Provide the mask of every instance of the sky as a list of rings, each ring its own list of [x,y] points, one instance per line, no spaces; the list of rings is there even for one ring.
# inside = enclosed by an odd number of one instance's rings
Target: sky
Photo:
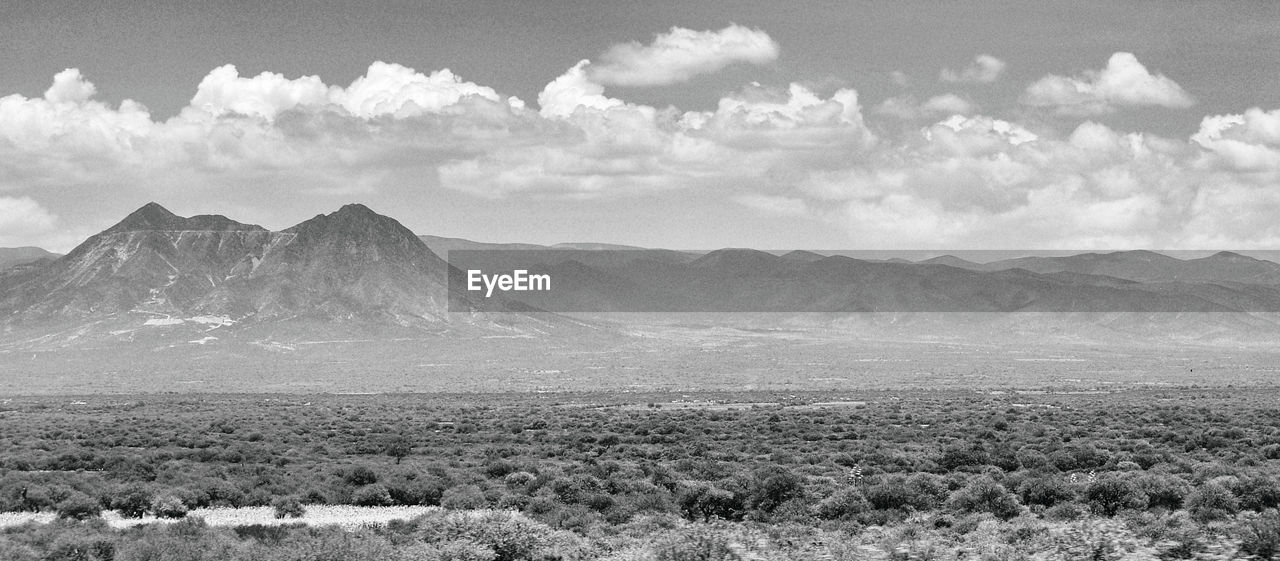
[[[81,2],[0,3],[0,247],[34,245],[64,252],[151,200],[181,215],[220,214],[276,230],[359,201],[421,233],[496,242],[596,242],[690,249],[729,247],[836,249],[1274,249],[1280,246],[1280,31],[1280,4],[1269,2],[697,2],[543,1],[399,2],[210,0],[192,5],[152,0]]]

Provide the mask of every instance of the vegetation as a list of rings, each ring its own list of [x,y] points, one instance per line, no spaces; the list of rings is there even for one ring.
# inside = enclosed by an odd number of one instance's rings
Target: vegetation
[[[1146,389],[1098,393],[869,392],[841,394],[584,394],[299,396],[173,396],[11,399],[0,405],[0,512],[56,512],[57,522],[0,529],[0,558],[7,559],[810,559],[973,559],[1247,558],[1271,559],[1280,552],[1280,392],[1269,390]],[[116,530],[97,519],[100,512],[182,519],[197,508],[264,506],[288,523],[318,504],[442,506],[419,518],[355,530],[286,526],[210,527],[195,519]]]

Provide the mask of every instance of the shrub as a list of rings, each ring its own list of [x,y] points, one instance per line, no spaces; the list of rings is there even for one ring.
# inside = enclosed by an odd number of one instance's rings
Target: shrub
[[[114,488],[108,494],[106,503],[110,508],[119,512],[121,516],[128,518],[141,518],[150,508],[152,499],[151,494],[147,489],[139,485],[127,485]]]
[[[787,469],[779,466],[771,466],[756,471],[753,475],[751,491],[751,506],[764,512],[771,512],[786,501],[802,495],[804,490],[804,479]]]
[[[394,503],[408,505],[421,505],[432,506],[439,505],[444,491],[443,483],[433,477],[427,476],[425,477],[416,477],[412,479],[403,479],[399,478],[385,482]]]
[[[1182,507],[1186,495],[1191,491],[1191,486],[1179,477],[1170,475],[1146,474],[1133,479],[1134,486],[1147,497],[1147,508],[1162,508],[1170,510],[1175,510]]]
[[[40,561],[41,557],[37,551],[26,545],[16,542],[5,536],[0,536],[0,558],[9,561]]]
[[[708,528],[695,528],[683,532],[658,544],[654,552],[654,558],[658,561],[738,561],[744,558],[730,547],[729,538],[720,531]]]
[[[488,502],[484,495],[483,491],[476,485],[460,485],[445,490],[440,500],[440,506],[445,508],[458,510],[467,509],[478,509],[487,506]]]
[[[1046,510],[1044,516],[1046,519],[1058,521],[1073,521],[1081,519],[1087,515],[1088,511],[1084,506],[1074,502],[1064,502],[1056,505]]]
[[[1059,476],[1032,476],[1018,484],[1017,493],[1023,504],[1030,505],[1039,505],[1047,508],[1074,499],[1074,494],[1070,488]]]
[[[1016,496],[987,475],[973,478],[965,487],[954,492],[948,501],[952,509],[965,513],[986,512],[1006,520],[1015,516],[1021,511],[1021,507]]]
[[[341,477],[347,484],[355,486],[363,486],[373,484],[378,481],[378,474],[368,467],[363,465],[357,465],[340,472]]]
[[[742,496],[718,487],[700,484],[683,489],[678,498],[678,502],[683,515],[690,520],[709,520],[713,518],[719,518],[727,520],[739,520],[743,517],[745,506]]]
[[[1271,478],[1262,476],[1250,476],[1240,480],[1234,490],[1239,500],[1241,509],[1251,510],[1261,512],[1265,510],[1280,507],[1280,484]]]
[[[427,543],[446,544],[450,542],[465,541],[487,548],[493,552],[495,561],[512,561],[538,558],[539,551],[548,543],[553,531],[548,527],[516,513],[496,511],[462,512],[454,511],[440,511],[426,514],[416,519],[415,523],[419,529],[418,537]]]
[[[1201,522],[1230,517],[1239,511],[1239,503],[1232,493],[1218,483],[1212,482],[1207,482],[1191,492],[1187,497],[1185,502],[1187,508],[1195,519]]]
[[[1144,508],[1147,504],[1147,497],[1130,482],[1116,477],[1104,477],[1089,483],[1085,490],[1085,499],[1093,511],[1108,516],[1114,516],[1119,510]]]
[[[186,516],[188,509],[185,503],[175,495],[171,494],[163,494],[154,498],[151,504],[151,510],[157,517],[164,518],[182,518]]]
[[[78,491],[73,491],[71,494],[56,504],[55,509],[58,517],[64,519],[83,520],[99,516],[101,512],[102,508],[99,502],[92,497]]]
[[[832,520],[850,518],[871,510],[872,506],[869,502],[857,488],[848,487],[840,490],[819,502],[815,507],[815,515],[821,518]]]
[[[1257,559],[1264,560],[1270,560],[1280,556],[1280,514],[1275,510],[1270,510],[1249,523],[1245,530],[1240,547],[1242,552],[1247,553]]]
[[[518,471],[507,474],[504,478],[504,483],[508,488],[525,490],[530,483],[537,479],[535,475],[529,472],[523,471]]]
[[[305,513],[305,508],[299,499],[295,496],[281,496],[273,499],[271,505],[274,512],[274,517],[278,519],[289,518],[301,518]]]
[[[963,445],[951,447],[944,451],[938,462],[939,466],[948,471],[953,471],[965,467],[986,465],[989,461],[989,453],[979,444]]]
[[[392,498],[387,487],[377,483],[363,486],[355,490],[352,495],[352,503],[359,506],[388,506],[392,504]]]

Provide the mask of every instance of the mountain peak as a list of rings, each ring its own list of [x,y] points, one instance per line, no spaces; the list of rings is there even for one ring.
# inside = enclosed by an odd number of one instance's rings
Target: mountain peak
[[[182,219],[156,202],[149,202],[130,214],[120,222],[106,231],[109,233],[144,230],[161,230],[166,229]]]
[[[352,239],[363,239],[369,241],[402,241],[410,238],[416,243],[421,243],[418,237],[394,219],[378,213],[360,203],[351,203],[343,206],[337,211],[327,214],[321,214],[285,230],[309,238],[339,236]]]
[[[1257,261],[1256,259],[1231,251],[1220,251],[1209,256],[1210,259],[1217,260],[1240,262],[1248,262]]]
[[[103,233],[111,234],[124,232],[147,231],[214,231],[265,230],[261,227],[238,222],[219,215],[202,215],[186,218],[176,215],[156,202],[149,202],[133,212],[120,222],[108,229]]]

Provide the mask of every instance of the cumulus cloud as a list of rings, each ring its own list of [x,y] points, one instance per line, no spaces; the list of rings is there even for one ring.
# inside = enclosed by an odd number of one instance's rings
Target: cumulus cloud
[[[1119,107],[1156,106],[1171,108],[1188,108],[1197,101],[1173,80],[1161,74],[1153,74],[1130,53],[1118,52],[1111,56],[1106,67],[1100,71],[1088,71],[1077,77],[1047,75],[1026,88],[1021,100],[1026,105],[1051,108],[1060,113],[1071,115],[1095,115],[1109,113]]]
[[[62,231],[40,200],[108,189],[132,190],[143,201],[177,191],[194,203],[250,198],[288,204],[301,194],[343,198],[441,188],[487,199],[549,197],[567,199],[649,196],[719,201],[752,209],[764,220],[779,216],[817,221],[842,230],[864,247],[1245,248],[1280,244],[1280,110],[1257,109],[1205,117],[1197,133],[1179,139],[1116,129],[1089,120],[1062,132],[980,113],[965,99],[948,93],[921,101],[905,96],[885,101],[866,113],[852,87],[823,91],[819,86],[747,84],[704,111],[657,108],[609,96],[584,60],[549,82],[534,108],[446,70],[423,72],[395,64],[376,63],[350,85],[325,84],[319,77],[290,78],[270,72],[244,78],[231,65],[215,69],[201,81],[189,106],[170,119],[156,120],[142,105],[126,100],[114,106],[96,99],[94,85],[76,70],[61,71],[43,97],[0,96],[0,245],[31,242],[28,237]],[[1094,99],[1113,107],[1137,100],[1133,69],[1122,59],[1086,79]],[[888,137],[876,132],[895,127],[906,132]]]
[[[764,64],[776,60],[779,53],[779,46],[766,32],[734,24],[717,31],[696,31],[674,26],[669,32],[657,35],[649,45],[632,42],[615,45],[604,53],[599,64],[592,64],[589,69],[591,79],[600,84],[628,86],[658,86],[685,82],[698,75],[715,72],[734,63]]]
[[[957,82],[990,83],[996,81],[1006,67],[1006,62],[987,54],[978,54],[974,59],[971,64],[959,71],[945,68],[940,71],[939,79],[944,82]]]
[[[425,113],[437,113],[471,95],[496,102],[501,100],[493,89],[462,80],[447,68],[424,75],[406,66],[378,61],[372,64],[364,75],[345,88],[325,85],[319,77],[311,76],[289,79],[280,74],[265,72],[253,77],[241,77],[234,65],[227,65],[214,69],[200,83],[189,107],[217,116],[232,113],[274,119],[279,113],[300,107],[340,106],[353,116],[369,118],[387,115],[410,116]],[[514,97],[507,100],[511,105],[523,107],[523,102]]]

